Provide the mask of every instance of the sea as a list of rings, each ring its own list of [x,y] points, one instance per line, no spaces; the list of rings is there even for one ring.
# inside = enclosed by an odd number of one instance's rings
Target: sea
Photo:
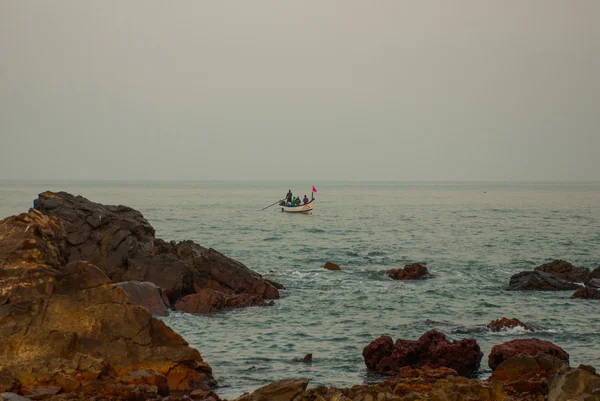
[[[237,259],[256,272],[287,287],[273,306],[245,308],[203,316],[173,312],[163,320],[195,347],[212,367],[220,385],[216,392],[223,397],[233,398],[274,380],[292,377],[310,377],[310,385],[346,386],[374,382],[382,378],[367,372],[362,356],[363,348],[381,335],[414,340],[431,328],[444,332],[449,339],[475,338],[485,354],[478,375],[481,379],[491,374],[486,361],[492,346],[514,339],[535,338],[551,341],[569,352],[571,365],[590,364],[600,368],[600,300],[570,299],[572,292],[505,292],[510,276],[558,258],[593,269],[600,265],[600,183],[458,182],[454,183],[412,182],[118,182],[0,181],[0,218],[26,211],[39,192],[64,190],[104,204],[122,204],[140,210],[156,230],[157,237],[167,240],[192,240]],[[275,206],[260,210],[282,198],[290,188],[295,195],[309,196],[312,184],[317,188],[315,212],[311,215],[288,215]],[[391,281],[385,271],[415,262],[425,263],[432,278],[416,281]],[[495,334],[485,330],[486,323],[502,317],[517,318],[536,327],[535,334],[518,329]],[[327,260],[341,265],[344,271],[327,271],[322,268]],[[307,353],[314,355],[312,363],[300,362]]]

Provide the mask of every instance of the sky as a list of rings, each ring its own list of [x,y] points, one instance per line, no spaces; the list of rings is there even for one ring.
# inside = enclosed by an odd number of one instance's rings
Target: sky
[[[210,180],[515,181],[600,181],[600,0],[417,1],[287,0],[222,1],[4,0],[0,2],[0,179],[149,180]]]

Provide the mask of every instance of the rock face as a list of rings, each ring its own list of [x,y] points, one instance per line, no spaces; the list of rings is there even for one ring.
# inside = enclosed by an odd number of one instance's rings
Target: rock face
[[[508,359],[504,361],[497,366],[489,380],[494,381],[502,382],[511,393],[524,393],[545,395],[548,394],[548,378],[559,371],[562,367],[568,365],[566,361],[542,353],[535,355],[522,354]]]
[[[503,317],[503,318],[490,322],[487,326],[488,330],[492,332],[497,332],[504,331],[518,327],[522,328],[529,331],[535,331],[533,327],[516,319]]]
[[[237,399],[236,401],[289,401],[296,400],[307,388],[309,380],[307,379],[286,379],[271,383],[256,390],[253,393],[244,395]]]
[[[343,270],[340,266],[334,263],[330,262],[326,262],[323,268],[332,271],[338,271]]]
[[[506,290],[513,291],[558,291],[573,290],[579,288],[580,286],[576,284],[556,277],[548,273],[537,271],[524,271],[511,276],[509,284]]]
[[[491,351],[488,358],[488,365],[493,370],[504,361],[513,357],[524,355],[535,355],[540,353],[548,355],[564,361],[568,363],[569,359],[568,353],[558,346],[550,342],[537,339],[516,339],[494,346]]]
[[[402,269],[392,269],[387,272],[387,275],[391,278],[395,280],[411,280],[420,279],[429,274],[427,268],[423,265],[419,263],[415,263],[413,264],[407,265]]]
[[[215,385],[210,366],[202,360],[201,355],[161,321],[157,320],[144,308],[132,305],[129,295],[122,289],[115,286],[101,269],[87,262],[72,260],[66,240],[66,230],[59,218],[46,216],[35,210],[0,221],[0,360],[2,383],[10,383],[5,377],[14,378],[12,387],[6,391],[26,392],[39,387],[56,387],[65,392],[90,389],[99,394],[110,386],[118,386],[114,378],[128,376],[139,370],[146,370],[164,378],[168,389],[187,390]]]
[[[586,287],[582,287],[578,289],[573,293],[572,298],[573,298],[595,299],[600,300],[600,290],[587,286]]]
[[[554,260],[554,261],[535,267],[534,271],[540,271],[548,273],[554,276],[567,281],[574,282],[584,283],[588,281],[590,277],[590,272],[587,268],[574,266],[570,263],[563,260]]]
[[[125,206],[107,206],[92,202],[80,196],[76,196],[63,192],[43,192],[34,203],[34,208],[47,215],[57,217],[64,222],[66,230],[65,256],[68,261],[85,260],[99,267],[113,282],[132,281],[150,281],[164,290],[171,303],[175,303],[180,297],[197,292],[200,287],[231,294],[247,293],[265,298],[279,298],[278,287],[272,282],[265,280],[242,264],[212,249],[207,249],[191,241],[175,242],[167,242],[155,238],[155,231],[140,212]]]
[[[575,369],[567,367],[563,367],[560,372],[552,377],[549,383],[549,388],[548,401],[569,401],[573,400],[592,401],[600,401],[600,376],[589,371],[590,370],[579,368]]]
[[[115,283],[116,286],[125,290],[130,296],[132,304],[144,307],[145,308],[155,315],[162,316],[168,316],[168,309],[165,303],[166,299],[163,299],[162,290],[151,282],[128,281],[128,282]]]
[[[221,310],[253,306],[269,306],[273,305],[273,301],[265,302],[261,296],[246,294],[227,294],[209,289],[199,289],[197,293],[188,295],[181,298],[174,306],[175,310],[184,312],[202,314],[212,313]]]
[[[432,368],[446,367],[454,370],[463,376],[472,375],[478,368],[483,355],[475,339],[465,339],[451,342],[447,340],[444,334],[435,330],[430,330],[422,335],[418,340],[407,340],[399,339],[394,343],[390,336],[383,336],[375,340],[365,347],[363,351],[363,358],[368,369],[383,374],[392,375],[398,373],[401,368],[406,366],[419,367],[426,365]]]

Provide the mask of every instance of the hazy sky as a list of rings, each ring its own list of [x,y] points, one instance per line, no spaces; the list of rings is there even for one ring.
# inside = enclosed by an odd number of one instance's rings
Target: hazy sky
[[[600,0],[348,1],[305,0],[207,1],[62,1],[0,0],[0,179],[179,179],[432,180],[600,180]]]

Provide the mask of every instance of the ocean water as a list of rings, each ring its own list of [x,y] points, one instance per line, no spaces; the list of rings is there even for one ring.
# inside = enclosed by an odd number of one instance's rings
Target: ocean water
[[[173,313],[164,320],[194,346],[212,366],[221,387],[216,392],[229,399],[274,380],[289,377],[310,377],[312,385],[348,386],[380,379],[367,372],[361,356],[362,349],[372,340],[382,335],[414,339],[433,327],[447,334],[450,339],[476,338],[484,353],[479,376],[488,376],[487,356],[492,346],[512,339],[534,337],[554,342],[570,354],[572,366],[582,363],[600,366],[600,301],[570,299],[571,292],[505,292],[511,275],[559,257],[575,264],[592,268],[600,266],[600,183],[405,183],[117,182],[28,182],[0,181],[0,218],[25,211],[40,191],[47,190],[66,190],[102,203],[127,205],[140,210],[156,229],[157,236],[168,240],[191,239],[233,257],[268,278],[283,283],[287,288],[273,307],[239,309],[207,316]],[[275,207],[259,210],[281,198],[291,188],[295,194],[309,195],[311,183],[318,188],[316,208],[313,216],[283,214]],[[411,282],[391,281],[384,272],[413,262],[425,262],[433,278]],[[482,326],[502,316],[517,318],[535,326],[539,332],[488,333]],[[345,270],[332,273],[321,268],[326,261],[337,262]],[[306,353],[313,353],[313,364],[298,362]]]

